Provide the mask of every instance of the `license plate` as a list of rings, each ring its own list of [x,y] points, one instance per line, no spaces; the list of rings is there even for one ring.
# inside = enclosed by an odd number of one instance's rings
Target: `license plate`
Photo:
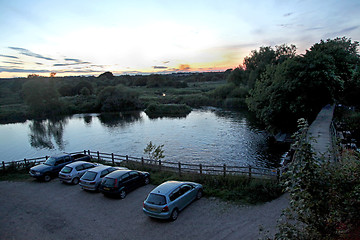
[[[111,190],[107,187],[102,188],[105,190]]]
[[[157,209],[149,207],[148,206],[148,210],[155,212],[157,211]]]

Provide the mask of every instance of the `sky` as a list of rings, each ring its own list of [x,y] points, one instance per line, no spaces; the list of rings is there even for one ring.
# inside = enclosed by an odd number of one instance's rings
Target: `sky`
[[[131,0],[19,0],[0,0],[0,78],[23,77],[33,74],[49,76],[52,71],[58,76],[98,75],[109,70],[115,75],[209,71],[221,71],[241,65],[245,57],[250,55],[252,50],[257,50],[263,46],[273,46],[284,44],[296,44],[298,54],[302,54],[313,45],[321,40],[331,39],[344,36],[354,41],[360,41],[360,0],[259,0],[255,1],[243,0]]]

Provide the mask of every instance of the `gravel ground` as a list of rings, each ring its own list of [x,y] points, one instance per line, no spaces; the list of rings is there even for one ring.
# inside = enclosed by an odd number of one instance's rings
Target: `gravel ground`
[[[104,197],[102,193],[92,193],[81,190],[80,186],[61,184],[55,179],[47,183],[34,180],[22,182],[0,182],[0,239],[4,240],[11,239],[84,239],[88,240],[97,239],[172,239],[237,239],[243,239],[250,240],[259,238],[259,226],[262,226],[273,234],[282,209],[288,206],[287,194],[271,202],[254,206],[241,206],[224,202],[216,199],[203,198],[193,203],[181,212],[178,219],[174,222],[152,219],[144,215],[142,211],[142,202],[146,196],[155,186],[149,185],[140,188],[130,193],[123,200]]]

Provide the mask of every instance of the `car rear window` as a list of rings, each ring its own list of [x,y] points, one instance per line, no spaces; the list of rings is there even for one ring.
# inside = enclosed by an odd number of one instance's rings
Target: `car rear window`
[[[154,194],[155,193],[150,193],[149,197],[147,198],[147,202],[151,204],[158,205],[165,205],[166,203],[166,199],[164,195]]]
[[[88,171],[83,175],[82,179],[85,180],[91,181],[94,180],[97,174],[96,172]]]
[[[72,170],[72,168],[68,166],[66,166],[60,171],[63,173],[70,173]]]
[[[104,178],[102,184],[107,187],[113,187],[115,183],[115,179],[111,178]]]

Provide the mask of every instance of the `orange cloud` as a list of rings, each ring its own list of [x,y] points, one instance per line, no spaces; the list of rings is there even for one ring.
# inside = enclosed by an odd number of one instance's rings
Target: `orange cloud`
[[[179,66],[179,70],[182,71],[186,71],[191,69],[190,65],[188,64],[182,64]]]

